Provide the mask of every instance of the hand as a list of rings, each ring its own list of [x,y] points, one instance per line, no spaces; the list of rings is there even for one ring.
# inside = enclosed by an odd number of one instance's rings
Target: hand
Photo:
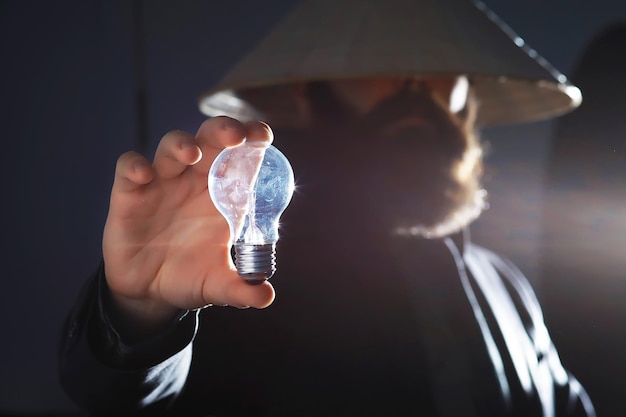
[[[241,308],[248,307],[265,308],[274,300],[274,289],[267,281],[259,285],[249,285],[237,274],[230,256],[229,229],[225,220],[213,205],[207,190],[207,175],[213,160],[223,148],[241,143],[244,139],[273,141],[270,127],[261,122],[252,122],[245,125],[236,120],[225,117],[216,117],[203,122],[195,137],[186,132],[174,131],[166,134],[159,143],[152,165],[147,159],[135,152],[127,152],[118,159],[103,238],[103,251],[106,276],[114,304],[121,313],[145,326],[156,325],[172,318],[180,308],[190,310],[212,305],[229,305]]]

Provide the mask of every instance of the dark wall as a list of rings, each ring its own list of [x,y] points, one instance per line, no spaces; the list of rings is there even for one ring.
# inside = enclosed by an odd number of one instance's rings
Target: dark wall
[[[554,325],[553,336],[569,348],[562,353],[563,360],[576,364],[577,377],[587,382],[586,387],[598,402],[599,414],[611,412],[604,404],[614,404],[612,409],[623,410],[626,406],[623,377],[626,373],[626,361],[614,354],[626,351],[626,318],[624,301],[626,297],[625,245],[626,239],[626,103],[626,82],[623,77],[626,72],[626,19],[595,36],[581,56],[571,77],[585,92],[585,100],[577,111],[563,117],[556,123],[547,166],[543,218],[543,249],[542,274],[545,278],[542,287],[547,308]],[[613,384],[597,378],[598,369],[609,370],[605,375]],[[571,317],[570,305],[577,305],[576,317]]]
[[[160,136],[172,128],[194,131],[204,118],[196,109],[197,94],[210,87],[287,9],[294,0],[252,1],[146,1],[137,14],[131,1],[16,1],[0,1],[0,110],[3,138],[0,238],[2,242],[0,309],[2,332],[0,363],[0,413],[67,413],[75,409],[58,387],[55,357],[60,325],[79,288],[100,260],[100,242],[115,161],[120,153],[133,149],[151,154]],[[503,251],[523,268],[532,272],[536,268],[537,242],[540,227],[537,216],[541,195],[541,179],[551,124],[537,124],[487,131],[484,136],[493,143],[488,174],[492,209],[476,224],[475,235],[480,243]],[[550,61],[567,73],[587,40],[604,25],[625,13],[622,1],[597,1],[592,8],[570,9],[568,0],[523,4],[494,0],[487,2]],[[147,145],[139,144],[135,94],[137,85],[146,87],[147,107]],[[524,207],[510,217],[512,196]],[[137,65],[136,55],[145,52],[145,65]],[[142,29],[139,45],[136,41],[137,28]]]
[[[0,4],[2,62],[0,72],[3,137],[1,238],[2,242],[2,286],[0,307],[3,333],[0,360],[0,410],[30,412],[57,410],[70,406],[57,384],[55,356],[60,323],[83,278],[87,276],[100,259],[99,236],[106,215],[111,165],[118,153],[133,145],[135,131],[128,12],[119,3],[102,1],[94,2],[42,2],[4,2]]]

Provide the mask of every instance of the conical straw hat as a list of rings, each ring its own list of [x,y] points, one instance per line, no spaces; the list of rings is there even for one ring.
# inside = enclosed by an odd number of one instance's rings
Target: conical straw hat
[[[482,126],[531,121],[557,116],[576,108],[581,102],[581,91],[569,83],[565,77],[543,59],[482,3],[465,0],[305,0],[297,5],[272,31],[213,88],[200,98],[200,111],[211,116],[223,114],[242,119],[264,119],[274,126],[299,127],[306,123],[295,102],[294,88],[307,81],[381,77],[402,78],[433,75],[469,75],[479,102],[478,124]]]

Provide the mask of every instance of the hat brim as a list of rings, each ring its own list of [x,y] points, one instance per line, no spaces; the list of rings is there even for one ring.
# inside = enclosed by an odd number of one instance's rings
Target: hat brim
[[[350,78],[401,78],[427,76],[467,76],[471,81],[479,106],[477,122],[480,127],[540,120],[564,114],[581,104],[582,93],[481,3],[462,0],[309,0],[301,3],[249,54],[213,88],[199,98],[200,111],[210,116],[223,114],[242,119],[262,119],[277,127],[301,127],[307,124],[306,116],[299,111],[294,93],[304,83],[323,80],[338,80]]]

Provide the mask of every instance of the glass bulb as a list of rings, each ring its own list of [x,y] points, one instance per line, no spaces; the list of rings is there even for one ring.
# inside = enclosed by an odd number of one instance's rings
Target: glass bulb
[[[278,237],[279,218],[290,202],[294,189],[294,175],[289,161],[278,149],[264,141],[249,141],[245,140],[242,144],[224,149],[214,161],[209,172],[208,181],[209,193],[214,204],[227,221],[230,229],[230,242],[235,248],[235,263],[239,275],[250,282],[259,282],[272,276],[275,271],[275,248]]]

